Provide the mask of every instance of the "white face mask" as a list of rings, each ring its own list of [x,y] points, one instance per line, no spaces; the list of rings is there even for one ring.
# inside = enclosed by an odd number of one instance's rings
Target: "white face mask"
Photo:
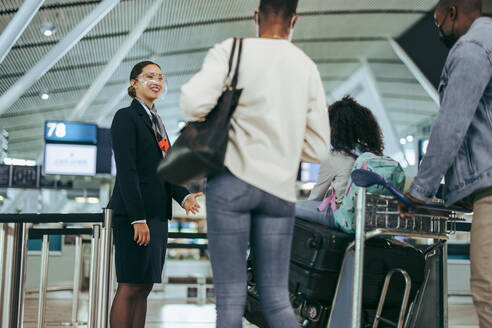
[[[292,42],[292,39],[294,31],[294,22],[295,16],[293,16],[291,20],[290,29],[289,34],[287,40],[290,42]]]
[[[165,97],[168,91],[168,87],[167,76],[164,76],[163,86],[161,95],[160,96],[161,99]],[[146,86],[150,83],[158,84],[162,83],[156,80],[150,80],[136,79],[140,82],[141,82],[143,87],[148,87]]]
[[[161,83],[155,80],[146,80],[138,79],[139,82],[141,82],[143,87],[146,87],[149,83],[160,84],[161,84]]]

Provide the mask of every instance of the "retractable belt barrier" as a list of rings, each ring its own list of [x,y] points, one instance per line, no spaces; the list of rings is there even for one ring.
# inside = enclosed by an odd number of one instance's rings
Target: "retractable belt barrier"
[[[81,275],[82,247],[82,235],[91,235],[91,268],[89,288],[89,311],[87,327],[107,328],[108,324],[108,311],[110,299],[110,288],[112,284],[111,264],[112,252],[112,232],[111,227],[112,213],[110,209],[104,209],[102,213],[80,214],[0,214],[0,327],[19,328],[23,327],[27,244],[28,237],[34,239],[42,239],[41,264],[37,327],[45,327],[45,302],[48,289],[49,240],[51,235],[75,235],[75,259],[73,288],[72,318],[71,325],[78,325],[78,313]],[[76,228],[46,229],[30,228],[31,225],[41,223],[95,223],[91,228]]]
[[[195,239],[193,240],[200,239],[207,239],[207,234],[205,233],[198,233],[176,232],[169,232],[168,234],[168,238],[175,239]],[[199,249],[201,252],[206,250],[208,248],[208,244],[198,244],[194,243],[192,244],[176,243],[170,242],[167,246],[168,249]]]
[[[111,299],[114,276],[112,270],[113,245],[111,224],[112,220],[112,210],[104,209],[102,213],[50,214],[0,214],[0,327],[19,328],[23,327],[25,286],[27,243],[28,238],[33,239],[42,239],[40,280],[37,327],[45,327],[45,315],[46,293],[51,290],[60,290],[60,288],[48,288],[49,249],[50,235],[75,235],[75,260],[73,286],[65,290],[73,290],[72,311],[71,322],[62,324],[76,326],[84,323],[79,322],[78,318],[82,257],[82,245],[85,241],[81,239],[82,234],[91,236],[91,267],[89,287],[89,312],[87,324],[87,328],[105,328],[109,326],[108,312]],[[92,228],[32,228],[31,225],[41,223],[93,223]],[[179,239],[207,239],[207,235],[203,233],[193,233],[171,232],[167,237]],[[203,250],[207,249],[207,244],[192,244],[170,243],[167,248],[193,248]]]

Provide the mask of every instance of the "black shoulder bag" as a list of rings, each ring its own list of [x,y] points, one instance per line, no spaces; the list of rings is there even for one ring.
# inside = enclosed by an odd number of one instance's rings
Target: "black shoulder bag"
[[[206,117],[204,121],[194,122],[188,122],[182,130],[179,136],[164,158],[160,163],[157,170],[159,175],[166,181],[179,185],[184,185],[203,178],[224,168],[224,159],[229,139],[228,135],[230,126],[230,119],[237,106],[242,90],[236,88],[238,79],[238,72],[240,61],[243,40],[234,38],[232,49],[229,61],[229,68],[226,88],[220,97],[216,105]],[[231,82],[230,76],[235,50],[239,42],[239,47],[234,75]]]

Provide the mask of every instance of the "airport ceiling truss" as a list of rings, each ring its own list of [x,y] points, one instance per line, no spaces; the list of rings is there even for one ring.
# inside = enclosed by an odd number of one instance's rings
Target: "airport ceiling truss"
[[[156,104],[172,137],[179,132],[178,122],[185,119],[178,105],[180,88],[200,67],[208,49],[216,43],[233,36],[245,37],[254,35],[253,12],[258,4],[258,0],[163,0],[154,16],[146,23],[134,45],[122,50],[134,30],[140,26],[150,8],[155,4],[155,0],[121,0],[45,73],[23,90],[17,100],[0,113],[0,128],[9,132],[9,157],[37,159],[43,146],[43,126],[45,120],[67,120],[73,117],[73,112],[91,89],[98,97],[92,97],[78,120],[98,123],[102,126],[109,127],[114,112],[130,102],[125,94],[130,70],[136,62],[148,59],[154,60],[161,65],[168,77],[169,93]],[[294,42],[317,63],[329,100],[333,91],[364,65],[369,65],[374,75],[380,95],[395,130],[402,131],[410,126],[435,114],[437,105],[394,51],[389,40],[396,38],[434,8],[437,0],[300,0],[298,12],[300,17],[294,35]],[[0,96],[6,93],[104,1],[45,0],[0,65]],[[0,32],[4,30],[19,11],[23,0],[1,0],[0,5]],[[41,29],[50,21],[57,29],[51,36],[45,36]],[[114,65],[105,78],[100,75],[110,64]],[[50,97],[44,100],[40,97],[44,91]],[[407,114],[410,109],[419,109],[412,115]],[[124,54],[122,58],[115,58],[119,51]]]

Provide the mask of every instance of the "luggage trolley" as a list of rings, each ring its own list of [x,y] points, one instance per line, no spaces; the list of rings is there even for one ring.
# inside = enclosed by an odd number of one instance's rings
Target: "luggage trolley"
[[[409,202],[407,198],[395,190],[390,190],[395,197],[377,195],[366,192],[366,187],[373,184],[368,184],[364,181],[358,183],[357,178],[352,175],[355,185],[362,185],[357,193],[354,221],[355,229],[355,239],[347,248],[347,253],[354,249],[353,286],[353,292],[351,306],[351,328],[361,328],[363,280],[364,250],[365,241],[376,236],[403,236],[413,238],[432,238],[435,242],[425,251],[427,263],[430,257],[436,258],[434,265],[426,265],[425,279],[407,313],[411,280],[408,274],[403,270],[392,270],[388,273],[384,282],[374,322],[372,327],[377,328],[382,321],[388,326],[403,328],[423,327],[434,328],[447,328],[447,241],[450,235],[455,233],[459,222],[464,221],[463,214],[470,211],[460,208],[447,208],[439,204],[433,204],[417,205],[413,212],[414,218],[401,218],[397,208],[398,200]],[[406,285],[399,316],[398,322],[391,322],[381,316],[388,286],[393,274],[400,274],[404,277]],[[328,327],[340,327],[339,323],[334,323],[334,313],[341,283],[342,273],[339,280]],[[431,312],[435,322],[431,323],[429,317],[425,318],[421,315],[424,308]],[[429,291],[429,285],[438,280],[438,292]],[[430,301],[440,315],[436,319],[436,312],[429,310]],[[363,175],[369,175],[374,174],[371,172]]]

